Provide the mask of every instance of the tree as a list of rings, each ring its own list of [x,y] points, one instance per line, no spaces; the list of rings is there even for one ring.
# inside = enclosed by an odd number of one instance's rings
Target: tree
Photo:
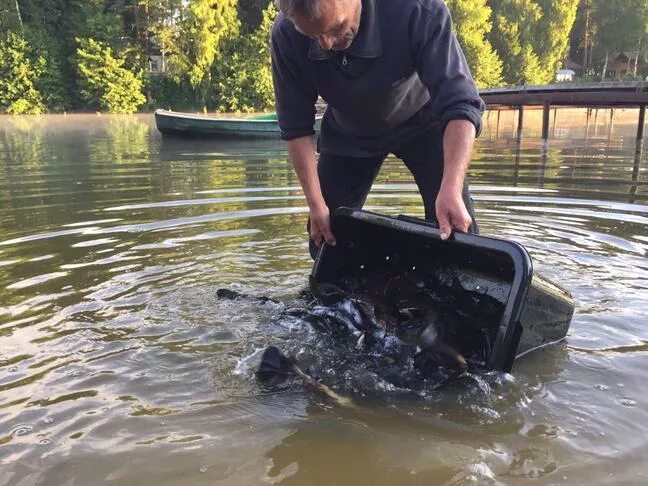
[[[69,0],[70,4],[67,13],[67,30],[75,38],[90,38],[110,45],[117,48],[124,41],[123,18],[122,13],[124,9],[123,2],[112,0]]]
[[[245,33],[250,33],[256,31],[259,27],[263,19],[263,13],[270,0],[238,0],[239,13],[239,17],[241,21],[241,30]]]
[[[11,31],[4,39],[0,39],[0,110],[12,114],[39,114],[45,110],[44,99],[35,85],[45,70],[46,62],[44,58],[35,55],[25,38]]]
[[[45,105],[48,112],[58,112],[67,110],[71,105],[71,98],[72,86],[69,79],[66,83],[67,72],[65,71],[67,62],[61,44],[44,29],[30,24],[25,24],[24,34],[36,58],[41,58],[45,60],[42,72],[35,81],[35,86],[41,94]]]
[[[543,64],[547,77],[551,76],[549,81],[553,80],[558,69],[563,66],[568,54],[569,42],[569,35],[575,22],[577,9],[580,0],[536,0],[543,13],[538,28],[538,33],[535,40],[536,50]]]
[[[264,109],[273,105],[274,97],[270,58],[270,34],[273,22],[278,12],[271,1],[262,14],[262,20],[258,29],[248,36],[241,36],[231,37],[224,42],[222,54],[215,64],[215,76],[218,93],[218,109],[222,111],[251,111]]]
[[[486,0],[446,0],[452,14],[454,27],[473,75],[478,86],[483,88],[502,85],[502,73],[503,67],[502,62],[486,35],[493,29],[490,19],[492,11],[486,4]]]
[[[146,99],[142,92],[143,85],[140,72],[134,72],[124,67],[125,61],[120,55],[114,56],[112,49],[104,43],[89,39],[77,39],[77,66],[79,74],[80,94],[83,99],[93,107],[113,113],[131,113],[135,111],[145,103]]]
[[[212,0],[190,0],[184,13],[184,17],[181,21],[181,27],[180,48],[175,55],[177,65],[187,76],[191,84],[197,91],[202,102],[206,104],[212,88],[211,72],[213,63],[220,51],[221,42],[227,38],[239,33],[239,21],[237,15],[237,0],[220,0],[214,4]]]
[[[566,54],[569,40],[569,35],[575,19],[578,0],[491,0],[490,4],[494,12],[494,25],[490,35],[491,40],[504,63],[504,76],[507,83],[514,84],[544,84],[552,81]]]
[[[22,18],[19,5],[16,0],[0,0],[0,34],[12,31],[16,32],[22,29]]]
[[[611,55],[616,54],[624,50],[640,50],[641,42],[646,36],[648,31],[648,0],[592,0],[592,20],[596,25],[596,34],[594,44],[594,56],[603,60],[603,65],[601,69],[601,80],[604,80]]]
[[[148,51],[152,47],[158,47],[162,55],[162,61],[161,72],[167,72],[167,58],[177,50],[180,37],[180,25],[179,21],[183,16],[184,9],[183,0],[138,0],[133,17],[133,25],[127,27],[141,44],[144,49]]]
[[[534,25],[539,22],[542,12],[536,3],[531,0],[493,0],[491,4],[494,13],[493,18],[493,28],[490,34],[490,39],[504,64],[504,79],[509,84],[540,84],[544,82],[539,58],[533,49],[531,42],[535,33]]]
[[[18,0],[24,24],[23,30],[25,37],[36,52],[47,60],[47,68],[38,84],[38,88],[41,92],[45,101],[48,111],[62,111],[79,105],[76,82],[76,68],[73,62],[75,51],[74,35],[70,33],[72,13],[75,3],[68,0]]]
[[[593,41],[596,29],[596,25],[592,20],[592,0],[582,0],[577,11],[576,20],[571,32],[570,47],[570,58],[581,62],[584,76],[589,76],[592,61]]]

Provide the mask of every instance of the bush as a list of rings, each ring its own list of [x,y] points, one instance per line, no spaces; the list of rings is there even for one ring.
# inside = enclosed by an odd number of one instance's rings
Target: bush
[[[41,58],[45,60],[43,72],[35,82],[36,87],[41,94],[47,111],[54,112],[59,112],[67,110],[71,104],[72,73],[68,72],[64,74],[62,66],[65,62],[65,56],[62,50],[60,42],[48,34],[43,28],[25,28],[25,36],[34,53],[34,58]]]
[[[623,81],[641,81],[645,80],[645,77],[639,73],[635,74],[631,72],[627,72],[629,73],[624,74],[621,79]]]
[[[36,85],[46,69],[46,62],[44,58],[36,55],[24,37],[12,32],[10,32],[4,39],[0,40],[0,111],[12,114],[38,114],[45,111],[45,106],[43,98]]]
[[[79,76],[80,94],[82,98],[94,108],[113,113],[132,113],[147,102],[143,92],[142,75],[141,71],[134,72],[124,67],[125,61],[123,57],[113,55],[112,48],[103,43],[90,39],[77,39],[77,68]]]
[[[188,80],[183,80],[176,77],[164,74],[154,74],[149,77],[148,84],[152,99],[152,104],[151,108],[161,108],[177,110],[194,110],[196,107],[196,95]]]

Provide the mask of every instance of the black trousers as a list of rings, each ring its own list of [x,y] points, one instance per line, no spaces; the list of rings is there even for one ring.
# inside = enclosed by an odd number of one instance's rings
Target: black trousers
[[[351,157],[322,153],[318,159],[318,173],[323,197],[330,211],[342,206],[361,209],[385,159],[388,154],[364,158]],[[402,160],[413,176],[423,200],[426,220],[436,222],[435,204],[442,180],[444,159],[443,148],[443,132],[435,128],[396,148],[392,153]],[[468,180],[465,180],[462,195],[467,210],[473,220],[468,232],[479,233],[474,214],[473,202],[469,192]],[[311,257],[316,258],[318,248],[310,237],[309,246]]]

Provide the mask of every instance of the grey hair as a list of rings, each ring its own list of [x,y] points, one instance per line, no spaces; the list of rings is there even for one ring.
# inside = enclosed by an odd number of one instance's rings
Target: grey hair
[[[278,9],[282,11],[288,18],[293,17],[296,15],[305,16],[310,19],[314,19],[318,17],[320,12],[321,6],[324,0],[275,0],[274,2]]]

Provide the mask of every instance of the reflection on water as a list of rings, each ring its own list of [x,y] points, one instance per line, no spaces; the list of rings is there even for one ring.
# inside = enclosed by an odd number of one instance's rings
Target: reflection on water
[[[216,290],[223,287],[288,302],[304,288],[311,265],[304,235],[306,211],[299,185],[280,142],[161,141],[148,116],[0,117],[0,467],[2,484],[242,484],[418,484],[515,483],[535,477],[543,482],[642,483],[643,453],[648,443],[646,387],[648,332],[644,324],[648,305],[648,160],[635,154],[636,111],[618,112],[612,132],[603,112],[586,134],[584,111],[560,111],[549,146],[541,145],[533,113],[524,113],[528,125],[521,143],[516,142],[515,112],[490,113],[470,173],[482,233],[518,240],[531,251],[536,269],[570,289],[577,300],[577,311],[567,343],[534,353],[516,362],[513,374],[475,386],[451,387],[424,401],[378,401],[359,410],[340,410],[300,387],[265,395],[253,381],[250,357],[268,344],[296,338],[296,328],[276,322],[284,304],[218,300]],[[410,176],[399,162],[389,159],[374,186],[366,207],[384,213],[423,216],[422,203]]]

